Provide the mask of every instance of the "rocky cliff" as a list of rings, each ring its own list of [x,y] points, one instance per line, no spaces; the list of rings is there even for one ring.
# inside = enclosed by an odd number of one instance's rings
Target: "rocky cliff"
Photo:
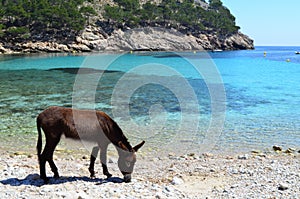
[[[63,43],[52,41],[39,41],[35,42],[31,41],[27,41],[11,44],[0,43],[0,53],[10,54],[13,53],[27,53],[50,52],[80,52],[103,51],[178,51],[201,50],[213,50],[218,49],[227,50],[250,49],[254,48],[252,39],[245,35],[239,32],[228,37],[221,38],[213,34],[201,34],[197,37],[190,35],[185,35],[174,29],[167,29],[151,27],[140,28],[123,31],[121,29],[115,30],[110,34],[105,33],[101,27],[93,26],[87,26],[80,35],[78,35],[74,41],[67,43]]]
[[[249,49],[253,49],[253,41],[247,36],[241,33],[238,33],[222,39],[215,35],[211,34],[201,34],[197,37],[190,35],[185,35],[174,29],[170,29],[149,27],[133,29],[125,31],[120,30],[120,29],[113,31],[111,35],[105,35],[101,34],[101,28],[92,27],[85,29],[81,36],[77,37],[76,41],[86,49],[106,51],[131,51],[129,50],[138,51],[177,51],[200,50],[208,50],[221,49],[226,50]]]

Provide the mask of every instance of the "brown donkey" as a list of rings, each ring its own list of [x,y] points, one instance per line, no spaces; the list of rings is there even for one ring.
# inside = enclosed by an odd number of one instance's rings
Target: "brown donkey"
[[[124,176],[124,182],[131,182],[131,174],[133,171],[134,165],[136,161],[136,152],[142,147],[145,141],[143,141],[134,147],[132,147],[116,122],[103,112],[91,110],[79,110],[61,107],[50,107],[38,115],[37,120],[38,139],[37,144],[37,151],[40,169],[40,176],[47,184],[48,180],[46,176],[46,170],[45,165],[47,160],[55,177],[59,177],[58,170],[53,160],[53,155],[55,148],[59,142],[62,135],[64,134],[66,138],[96,142],[98,146],[94,147],[92,151],[89,169],[91,177],[95,177],[94,164],[99,151],[101,149],[100,156],[103,169],[103,173],[108,178],[112,176],[108,171],[106,164],[107,147],[111,143],[116,147],[119,157],[118,162],[118,166],[121,172]],[[41,128],[43,129],[46,139],[46,143],[43,151],[41,154],[42,146],[42,139]]]

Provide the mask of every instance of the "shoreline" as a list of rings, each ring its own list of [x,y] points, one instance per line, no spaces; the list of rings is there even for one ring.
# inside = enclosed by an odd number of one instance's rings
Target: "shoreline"
[[[68,55],[77,56],[85,55],[104,54],[123,54],[130,53],[134,54],[159,53],[174,53],[172,52],[179,53],[186,53],[193,52],[191,53],[200,52],[207,52],[218,53],[222,52],[239,51],[255,50],[255,46],[251,49],[227,49],[223,50],[217,49],[199,49],[179,50],[181,49],[175,50],[177,49],[169,50],[142,50],[144,49],[136,50],[137,49],[129,50],[131,49],[125,50],[101,50],[81,51],[59,51],[55,52],[41,51],[34,52],[18,51],[13,51],[5,53],[1,53],[1,50],[0,52],[0,56],[52,56],[50,55],[57,56],[64,56]]]
[[[217,142],[215,146],[209,149],[205,150],[197,150],[195,144],[189,145],[187,146],[183,145],[179,148],[172,144],[168,144],[164,147],[160,148],[160,144],[156,144],[151,140],[146,141],[146,143],[142,150],[141,155],[146,157],[169,156],[170,154],[173,156],[181,156],[189,154],[194,154],[199,156],[206,153],[216,155],[227,156],[225,155],[233,156],[237,154],[247,154],[251,153],[256,154],[270,154],[274,153],[274,147],[281,149],[275,152],[286,154],[300,153],[300,149],[299,146],[291,145],[280,145],[275,144],[263,145],[256,145],[256,147],[249,143],[242,145],[232,145],[228,143]],[[0,136],[1,142],[0,150],[2,153],[4,152],[9,155],[15,155],[24,154],[36,156],[36,152],[37,134],[29,134],[18,134],[4,135],[6,134]],[[62,137],[55,151],[54,155],[58,154],[65,155],[72,155],[79,157],[86,156],[88,159],[94,145],[96,145],[95,143],[83,142]],[[115,148],[111,143],[108,148],[108,153],[113,156],[117,155]],[[134,144],[139,143],[140,139],[133,138],[129,137],[130,143],[134,145]],[[45,143],[44,136],[43,136],[43,147]],[[137,154],[140,155],[140,152]]]
[[[117,166],[117,156],[108,151],[108,167],[114,177],[110,179],[104,179],[98,158],[95,165],[96,175],[96,179],[90,179],[88,169],[89,161],[89,157],[88,153],[71,155],[62,149],[59,149],[54,156],[55,162],[58,167],[61,177],[57,179],[50,178],[50,183],[45,186],[39,178],[38,160],[35,154],[17,153],[10,155],[1,150],[0,167],[3,172],[0,175],[0,197],[3,198],[42,198],[46,197],[63,198],[93,198],[97,197],[122,198],[216,198],[280,198],[285,197],[296,198],[300,196],[299,168],[300,162],[300,155],[299,151],[294,151],[290,153],[278,152],[257,152],[241,153],[233,155],[215,154],[208,153],[202,154],[190,154],[179,156],[172,154],[165,156],[151,157],[138,153],[136,166],[133,175],[133,179],[131,183],[122,183],[122,176]],[[47,164],[47,173],[48,177],[53,175]]]
[[[180,156],[190,154],[194,154],[199,155],[208,153],[215,155],[227,156],[225,155],[233,156],[237,154],[258,154],[262,153],[266,154],[270,154],[274,153],[273,147],[280,148],[280,151],[277,151],[278,153],[289,154],[300,151],[299,146],[289,145],[283,145],[269,144],[268,146],[262,145],[258,145],[252,148],[253,144],[237,145],[230,145],[230,143],[216,143],[216,145],[210,149],[204,150],[199,150],[195,149],[196,145],[182,146],[178,149],[175,145],[169,144],[162,148],[158,147],[161,145],[153,143],[151,140],[146,141],[146,143],[142,150],[141,155],[146,157],[169,156],[170,154],[173,156]],[[1,142],[0,151],[4,152],[9,155],[22,154],[32,155],[35,156],[36,152],[37,135],[33,134],[20,134],[20,136],[17,134],[10,135],[0,135]],[[86,156],[87,159],[89,156],[95,143],[83,142],[62,137],[55,151],[54,155],[58,154],[65,155],[73,155],[79,157]],[[108,148],[108,153],[113,156],[117,155],[115,148],[111,143]],[[131,144],[139,143],[140,139],[133,138],[129,139]],[[44,136],[43,136],[43,147],[45,143]],[[165,148],[168,146],[170,148]],[[140,155],[140,152],[137,154]]]

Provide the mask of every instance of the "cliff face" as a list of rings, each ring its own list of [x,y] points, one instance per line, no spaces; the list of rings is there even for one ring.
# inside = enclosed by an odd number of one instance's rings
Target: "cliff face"
[[[79,35],[78,35],[74,41],[67,43],[63,43],[51,41],[39,41],[37,42],[27,41],[10,44],[0,43],[0,53],[10,54],[13,53],[26,53],[49,52],[80,52],[103,51],[178,51],[201,50],[213,50],[217,49],[228,50],[253,49],[254,47],[252,39],[245,35],[239,32],[228,37],[221,38],[213,34],[201,34],[197,37],[190,35],[185,35],[174,29],[168,29],[149,27],[135,29],[123,31],[121,29],[115,30],[109,34],[105,33],[101,27],[93,26],[89,26]]]
[[[201,50],[213,50],[218,49],[227,50],[250,49],[254,49],[253,41],[247,36],[239,32],[223,39],[213,34],[201,34],[197,37],[190,35],[185,35],[174,29],[170,29],[149,27],[133,29],[123,31],[119,29],[114,31],[109,35],[105,34],[101,34],[101,28],[93,27],[85,29],[85,30],[76,40],[80,45],[94,50],[107,51],[131,51],[129,50],[138,51],[178,51]]]

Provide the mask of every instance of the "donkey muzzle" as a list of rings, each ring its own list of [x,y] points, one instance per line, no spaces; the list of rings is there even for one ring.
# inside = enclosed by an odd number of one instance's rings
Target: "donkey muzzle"
[[[124,175],[124,182],[128,183],[131,182],[131,174],[128,174]]]

